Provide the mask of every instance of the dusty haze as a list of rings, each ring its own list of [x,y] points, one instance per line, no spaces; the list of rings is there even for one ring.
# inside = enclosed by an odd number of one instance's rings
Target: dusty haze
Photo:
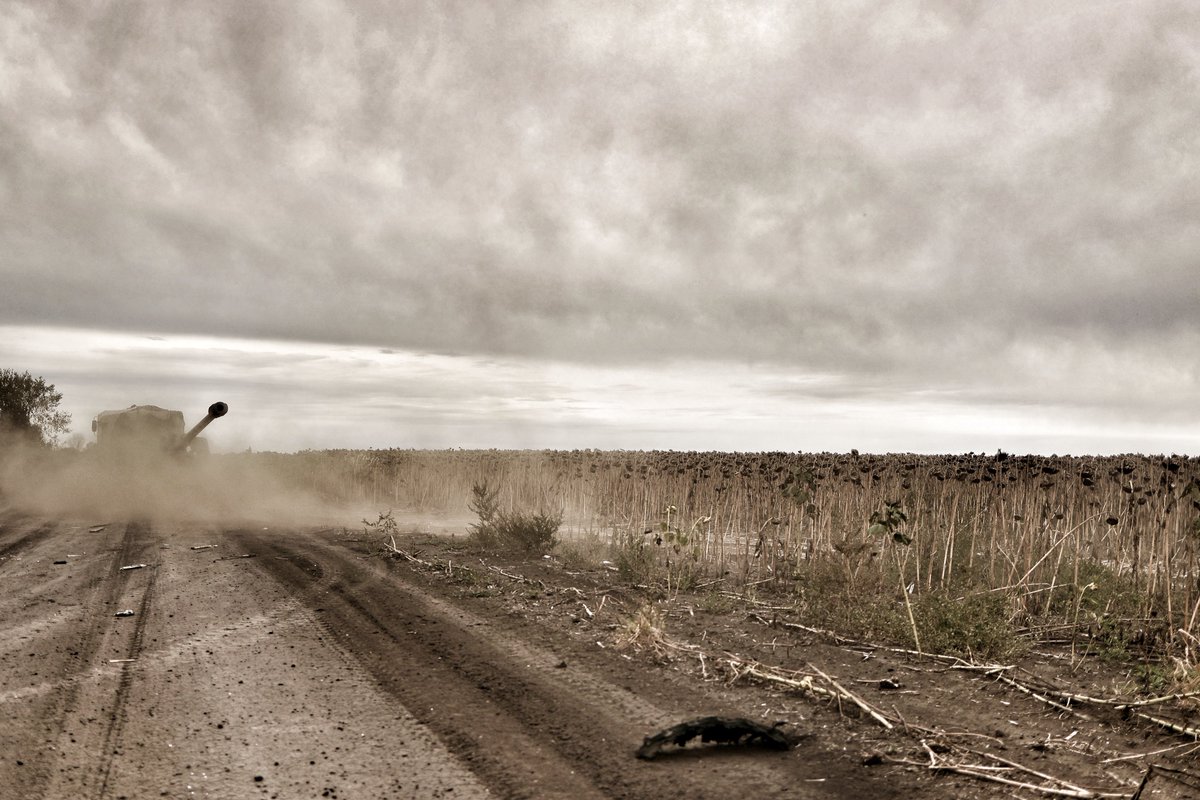
[[[245,461],[219,457],[149,457],[144,460],[109,458],[94,449],[81,452],[32,448],[10,442],[0,447],[0,503],[52,517],[82,519],[99,523],[116,520],[145,519],[159,523],[178,522],[201,522],[226,525],[249,524],[330,524],[347,521],[349,512],[319,502],[313,495],[286,486],[265,469]]]

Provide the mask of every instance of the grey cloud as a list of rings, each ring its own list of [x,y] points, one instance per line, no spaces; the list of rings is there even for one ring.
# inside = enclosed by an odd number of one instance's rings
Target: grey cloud
[[[970,397],[1015,386],[1018,400],[1036,394],[1010,353],[1054,353],[1058,343],[1087,341],[1136,362],[1147,351],[1185,360],[1194,333],[1196,220],[1197,23],[1185,3],[1068,6],[1049,16],[1041,5],[898,3],[657,6],[637,11],[623,4],[496,9],[481,4],[208,4],[180,7],[127,3],[94,8],[25,4],[5,28],[10,77],[0,89],[0,242],[5,289],[0,311],[9,321],[330,341],[439,352],[520,355],[584,362],[741,361],[816,373],[843,372],[850,391],[940,389]],[[1097,382],[1120,378],[1115,360]]]

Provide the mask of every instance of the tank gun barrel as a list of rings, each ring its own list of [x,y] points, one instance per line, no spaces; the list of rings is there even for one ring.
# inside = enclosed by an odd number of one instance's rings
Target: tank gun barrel
[[[207,415],[197,423],[188,431],[184,435],[177,448],[180,451],[185,450],[198,435],[215,419],[224,416],[228,411],[228,407],[226,403],[222,402],[217,402],[209,406]]]

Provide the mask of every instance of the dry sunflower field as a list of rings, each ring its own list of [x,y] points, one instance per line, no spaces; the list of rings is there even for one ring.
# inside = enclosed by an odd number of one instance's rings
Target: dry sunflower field
[[[1197,546],[1200,541],[1200,459],[1175,456],[1050,457],[970,454],[958,456],[620,451],[464,451],[369,450],[240,455],[327,501],[368,508],[460,515],[469,513],[474,489],[488,487],[501,508],[559,516],[565,522],[555,541],[558,554],[569,560],[604,562],[637,584],[659,586],[666,592],[704,588],[790,595],[803,607],[812,621],[929,650],[995,656],[1036,640],[1068,641],[1083,650],[1158,652],[1192,660],[1200,615]]]

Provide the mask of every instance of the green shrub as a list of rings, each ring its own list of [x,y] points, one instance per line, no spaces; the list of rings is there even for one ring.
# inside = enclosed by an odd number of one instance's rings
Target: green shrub
[[[549,552],[557,543],[557,534],[562,522],[562,513],[552,514],[541,512],[531,514],[524,512],[499,512],[491,524],[500,546],[504,549],[529,554],[543,554]]]
[[[799,595],[805,623],[833,630],[854,638],[888,643],[907,648],[913,647],[912,627],[903,601],[894,588],[889,591],[884,587],[896,587],[896,573],[891,570],[867,571],[852,585],[841,565],[824,560],[805,563],[796,573],[795,593]],[[1012,615],[1012,597],[1002,593],[982,593],[961,597],[962,588],[909,595],[922,648],[924,652],[992,659],[1012,654],[1024,645]]]
[[[390,508],[387,512],[380,512],[376,521],[370,521],[364,518],[362,521],[365,527],[364,532],[369,535],[373,534],[379,536],[384,539],[393,540],[399,531],[399,526],[393,516],[393,512]]]
[[[627,531],[618,534],[614,554],[614,562],[622,578],[634,584],[646,584],[652,582],[656,574],[656,553],[653,547],[648,543],[644,534]]]
[[[499,543],[498,536],[495,526],[499,512],[498,488],[491,488],[485,480],[472,486],[472,498],[468,503],[468,508],[479,517],[479,523],[468,525],[468,537],[471,542],[480,548],[489,550],[496,549]]]
[[[552,514],[543,512],[531,513],[520,511],[507,512],[499,510],[498,494],[500,490],[490,487],[486,481],[472,486],[472,498],[467,505],[479,518],[479,522],[469,526],[469,540],[476,546],[486,550],[504,550],[530,554],[541,554],[549,552],[557,543],[557,534],[562,522],[562,513]]]
[[[995,593],[956,598],[937,592],[913,600],[913,612],[919,630],[922,647],[926,652],[989,659],[999,658],[1013,653],[1021,643],[1011,619],[1011,611],[1008,597]]]
[[[582,569],[594,569],[600,566],[601,562],[610,558],[610,546],[606,539],[594,532],[586,532],[565,540],[559,540],[555,552],[567,569],[577,570]]]

